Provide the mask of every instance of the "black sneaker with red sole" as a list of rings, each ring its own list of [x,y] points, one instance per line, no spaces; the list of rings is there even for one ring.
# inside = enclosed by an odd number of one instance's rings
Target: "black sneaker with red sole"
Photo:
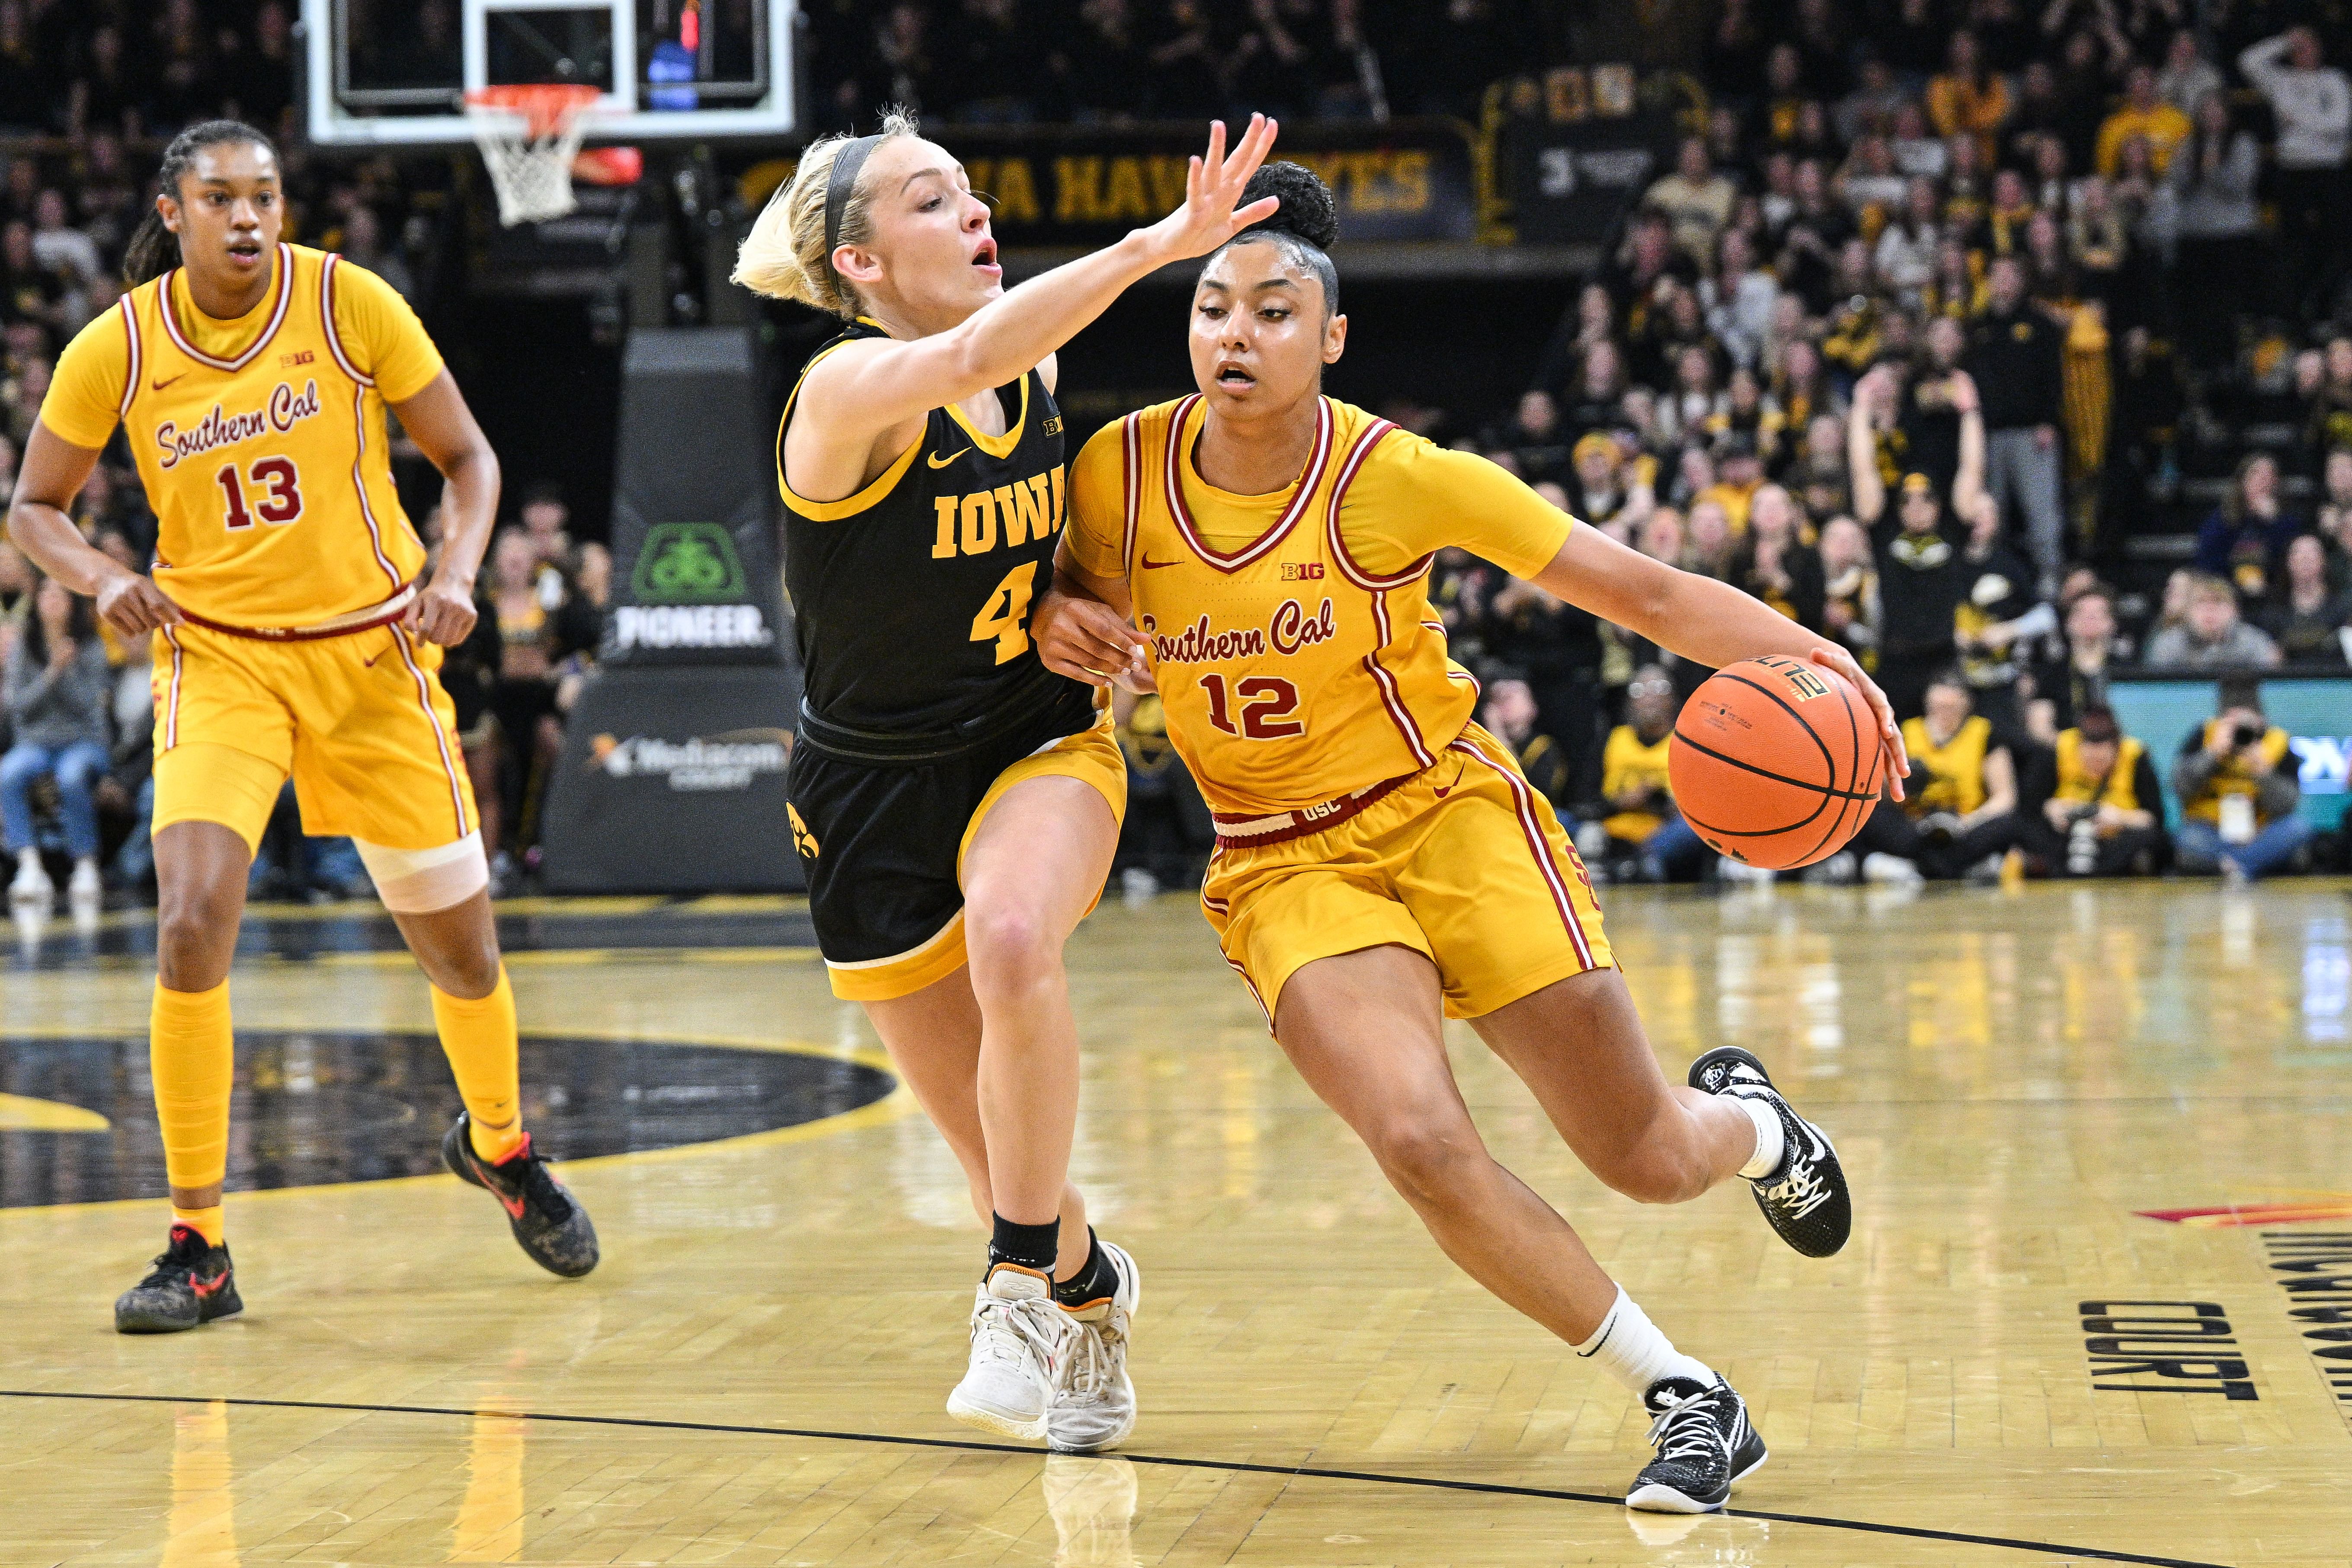
[[[584,1208],[550,1173],[526,1133],[519,1148],[495,1165],[478,1155],[471,1142],[469,1118],[462,1111],[444,1139],[443,1155],[450,1170],[462,1180],[490,1192],[507,1212],[514,1239],[532,1260],[551,1272],[565,1278],[578,1278],[593,1271],[601,1255],[595,1230]]]
[[[166,1251],[155,1258],[148,1277],[118,1298],[114,1309],[117,1331],[127,1334],[175,1332],[242,1313],[244,1307],[235,1282],[233,1265],[226,1244],[215,1247],[190,1226],[173,1225]]]

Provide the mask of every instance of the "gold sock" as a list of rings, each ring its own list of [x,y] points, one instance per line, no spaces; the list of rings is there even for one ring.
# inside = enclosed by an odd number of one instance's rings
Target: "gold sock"
[[[151,1012],[151,1077],[171,1185],[184,1190],[214,1187],[225,1179],[234,1051],[228,983],[225,981],[207,991],[189,993],[155,985]],[[174,1212],[175,1222],[190,1224],[217,1246],[223,1234],[220,1207]]]
[[[217,1205],[205,1208],[184,1208],[174,1204],[172,1213],[173,1226],[184,1226],[197,1232],[212,1246],[217,1247],[223,1244],[225,1237],[224,1208]]]
[[[478,1157],[494,1163],[510,1154],[524,1140],[520,1113],[517,1018],[512,992],[503,967],[495,989],[485,997],[469,1000],[454,997],[434,985],[430,992],[438,1034],[469,1115],[472,1145]]]

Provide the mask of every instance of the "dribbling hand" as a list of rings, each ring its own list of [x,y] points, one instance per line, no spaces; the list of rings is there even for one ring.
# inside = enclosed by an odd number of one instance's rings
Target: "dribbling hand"
[[[1808,653],[1810,661],[1835,672],[1857,689],[1869,703],[1880,725],[1886,772],[1893,787],[1893,797],[1897,803],[1906,798],[1902,781],[1911,771],[1902,734],[1885,695],[1862,669],[1848,649],[1832,646],[1816,646]]]
[[[1265,197],[1236,212],[1235,208],[1252,174],[1259,168],[1276,139],[1277,122],[1260,114],[1253,114],[1248,130],[1230,155],[1225,153],[1225,127],[1222,121],[1213,121],[1206,153],[1190,158],[1185,201],[1179,208],[1141,232],[1171,261],[1205,255],[1253,223],[1271,215],[1281,205],[1275,197]]]
[[[100,584],[93,598],[98,615],[125,638],[144,637],[163,627],[183,624],[184,618],[176,605],[145,575],[121,569]]]

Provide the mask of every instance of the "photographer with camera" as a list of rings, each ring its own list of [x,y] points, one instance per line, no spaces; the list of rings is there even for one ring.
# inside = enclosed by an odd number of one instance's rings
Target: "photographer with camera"
[[[2300,791],[2284,730],[2270,725],[2263,710],[2259,683],[2249,679],[2221,682],[2219,716],[2188,736],[2173,768],[2173,785],[2183,806],[2178,842],[2179,868],[2191,873],[2220,873],[2233,882],[2254,879],[2284,867],[2312,836],[2312,826],[2298,814]]]
[[[2110,708],[2085,704],[2074,727],[2060,732],[2050,749],[2035,751],[2026,767],[2018,839],[2039,874],[2070,877],[2148,875],[2161,868],[2169,847],[2160,820],[2160,796],[2157,772],[2144,744],[2122,731]]]

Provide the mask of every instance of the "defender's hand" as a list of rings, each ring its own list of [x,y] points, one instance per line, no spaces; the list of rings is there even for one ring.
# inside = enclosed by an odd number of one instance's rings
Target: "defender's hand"
[[[1248,130],[1230,156],[1225,152],[1225,127],[1222,121],[1213,121],[1206,154],[1193,156],[1189,163],[1185,203],[1168,216],[1141,232],[1153,247],[1171,261],[1205,255],[1253,223],[1271,215],[1281,204],[1274,197],[1265,197],[1235,212],[1245,186],[1270,150],[1279,126],[1262,114],[1253,114]]]
[[[1042,661],[1053,671],[1099,688],[1118,684],[1141,694],[1154,689],[1144,661],[1148,640],[1113,609],[1097,600],[1066,595],[1051,588],[1035,605],[1029,629]]]
[[[1899,803],[1906,797],[1902,780],[1910,773],[1910,766],[1900,730],[1885,695],[1864,671],[1850,652],[1842,647],[1817,646],[1810,653],[1811,661],[1835,672],[1855,687],[1868,701],[1879,722],[1887,773],[1893,787],[1893,798]]]
[[[408,630],[437,646],[449,647],[464,641],[471,634],[478,616],[470,590],[436,577],[419,595],[404,618]]]
[[[96,613],[124,637],[143,637],[165,626],[184,624],[184,617],[174,604],[146,576],[120,568],[99,586],[95,598]]]

